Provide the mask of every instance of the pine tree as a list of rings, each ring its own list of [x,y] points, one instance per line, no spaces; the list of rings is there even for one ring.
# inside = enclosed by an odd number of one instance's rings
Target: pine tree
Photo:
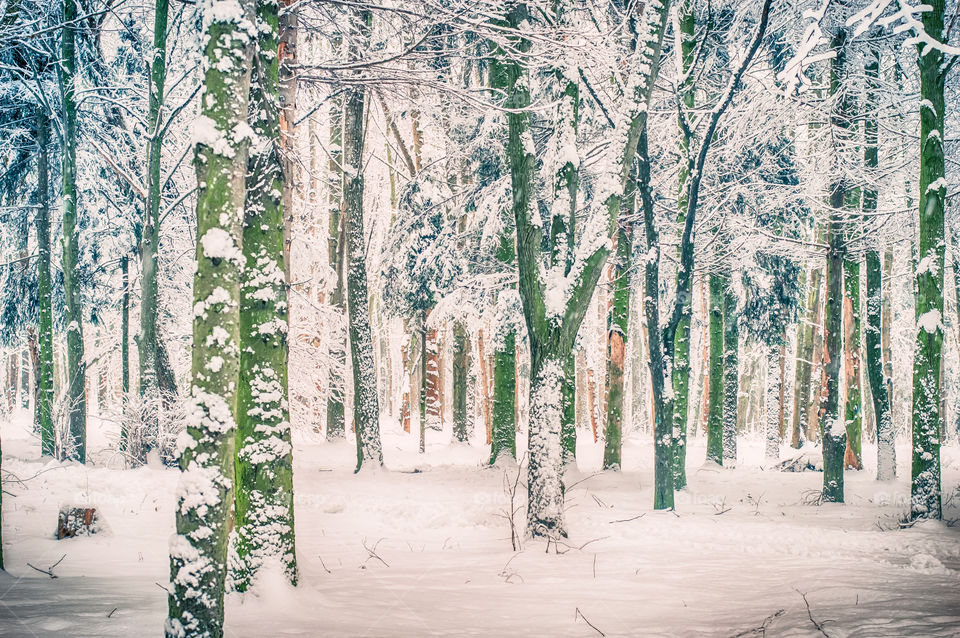
[[[200,115],[193,130],[197,145],[197,269],[194,281],[194,309],[192,383],[192,404],[189,411],[186,442],[180,456],[181,475],[177,492],[176,529],[170,548],[172,590],[165,632],[169,638],[202,637],[220,638],[223,634],[223,601],[228,537],[234,500],[234,458],[240,359],[240,279],[243,256],[241,248],[248,152],[252,131],[247,122],[253,42],[250,32],[255,20],[256,0],[244,0],[233,5],[238,10],[218,12],[207,15],[204,59],[206,64]]]
[[[255,142],[250,150],[242,244],[244,260],[240,292],[240,362],[236,445],[235,542],[237,562],[231,576],[236,590],[244,591],[267,560],[279,560],[288,579],[295,584],[297,577],[294,534],[292,449],[287,396],[288,328],[288,307],[284,267],[284,212],[282,194],[284,187],[280,123],[279,64],[279,19],[277,2],[259,2],[257,11],[258,37],[250,90],[249,120]]]

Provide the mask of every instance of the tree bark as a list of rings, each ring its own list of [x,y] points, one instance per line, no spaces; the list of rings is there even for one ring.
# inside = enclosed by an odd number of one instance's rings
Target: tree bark
[[[78,196],[76,178],[77,165],[76,154],[77,131],[76,76],[76,55],[77,3],[73,0],[64,0],[61,34],[60,88],[62,100],[62,187],[63,209],[62,219],[63,239],[62,269],[65,307],[64,318],[67,325],[66,364],[67,389],[66,395],[69,430],[66,454],[72,459],[84,464],[86,452],[86,388],[83,334],[83,315],[78,287],[77,276],[79,254],[77,220]]]
[[[176,533],[170,544],[172,590],[169,597],[169,616],[164,627],[167,638],[222,636],[227,547],[234,496],[233,490],[240,345],[239,322],[242,219],[238,211],[244,210],[249,136],[236,137],[233,132],[246,129],[253,42],[242,22],[255,23],[255,0],[242,0],[243,17],[212,14],[207,25],[204,54],[207,64],[197,126],[197,269],[194,281],[194,313],[192,367],[192,398],[187,425],[186,442],[180,458],[181,475],[177,493]]]
[[[350,346],[354,388],[354,426],[357,444],[357,470],[366,463],[381,466],[383,462],[379,423],[379,410],[376,374],[370,317],[366,267],[366,238],[364,230],[363,190],[364,182],[362,158],[364,133],[363,118],[365,103],[365,88],[356,86],[347,91],[344,122],[343,183],[344,211],[347,234],[347,296]],[[368,10],[357,12],[355,19],[359,38],[364,41],[368,40],[372,15]]]
[[[237,591],[245,591],[266,561],[275,560],[282,565],[286,578],[295,585],[297,578],[294,531],[292,448],[288,404],[289,319],[285,262],[285,212],[283,195],[288,174],[284,170],[279,70],[280,18],[277,3],[260,1],[257,8],[259,32],[250,91],[249,120],[256,141],[249,154],[242,246],[245,264],[241,276],[240,299],[240,357],[236,443],[235,540],[236,562],[230,576]]]
[[[38,153],[37,202],[36,228],[38,249],[38,303],[39,373],[37,379],[37,404],[36,411],[41,439],[41,455],[52,456],[56,453],[53,417],[54,386],[51,257],[49,186],[49,158],[48,153],[50,124],[45,107],[37,107],[36,118]]]
[[[458,442],[465,443],[469,441],[468,409],[467,393],[470,364],[470,342],[466,327],[462,322],[456,321],[453,326],[453,336],[454,340],[453,349],[452,379],[453,389],[453,429],[454,437]]]
[[[945,111],[944,89],[946,72],[943,53],[921,45],[918,60],[920,80],[920,159],[918,264],[916,270],[916,310],[917,322],[913,374],[911,518],[942,518],[940,446],[944,428],[944,416],[941,403],[941,363],[944,334],[944,291],[946,177],[943,139]],[[945,0],[929,0],[930,9],[922,14],[923,29],[930,38],[939,40],[943,35]]]
[[[722,465],[724,458],[724,439],[723,434],[725,402],[723,398],[724,390],[724,319],[726,288],[729,284],[726,277],[715,274],[709,274],[710,299],[709,304],[709,357],[705,365],[709,370],[708,424],[707,429],[707,460]]]
[[[731,284],[729,275],[727,274],[724,288],[723,311],[723,396],[722,449],[723,464],[726,468],[736,466],[737,458],[738,394],[739,390],[739,319],[737,309],[737,298]]]

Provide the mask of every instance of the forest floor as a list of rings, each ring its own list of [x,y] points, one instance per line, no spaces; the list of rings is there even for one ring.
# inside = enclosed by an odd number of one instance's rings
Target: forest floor
[[[808,499],[821,488],[822,474],[764,471],[761,441],[742,440],[739,465],[734,471],[704,466],[704,441],[693,438],[688,455],[689,488],[677,494],[677,512],[652,512],[652,442],[642,437],[625,442],[623,473],[597,473],[603,450],[591,441],[580,441],[580,467],[567,477],[569,539],[547,553],[544,541],[523,541],[522,551],[511,550],[504,479],[514,477],[517,469],[481,467],[487,449],[437,441],[419,456],[414,438],[386,422],[384,440],[387,471],[353,474],[354,446],[300,439],[295,446],[296,530],[301,583],[294,589],[276,571],[267,569],[254,593],[227,597],[227,637],[334,636],[401,638],[429,636],[762,636],[810,636],[847,637],[960,636],[960,526],[928,521],[903,530],[898,523],[909,502],[909,447],[898,448],[900,478],[887,484],[874,481],[875,447],[865,446],[865,471],[846,473],[847,504],[811,505]],[[0,572],[0,636],[159,636],[166,612],[167,544],[172,532],[176,470],[156,466],[124,471],[107,447],[113,426],[98,423],[90,435],[92,466],[39,461],[39,446],[22,417],[2,426],[3,470],[3,544],[7,573]],[[54,534],[60,504],[91,504],[101,511],[108,529],[98,535],[56,541]],[[960,448],[946,446],[942,452],[946,518],[960,518]],[[51,578],[26,564],[45,570],[58,561]]]

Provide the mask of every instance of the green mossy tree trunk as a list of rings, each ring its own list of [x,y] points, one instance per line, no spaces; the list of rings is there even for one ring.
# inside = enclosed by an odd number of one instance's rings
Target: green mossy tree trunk
[[[236,444],[235,541],[236,562],[230,576],[237,591],[245,591],[262,566],[271,561],[278,562],[290,583],[297,583],[294,530],[292,449],[288,405],[288,305],[284,263],[284,180],[280,118],[279,69],[279,5],[274,2],[259,2],[257,12],[258,40],[250,89],[249,120],[256,141],[249,154],[242,247],[244,260],[240,292],[240,363]]]
[[[83,334],[83,315],[77,279],[79,252],[77,222],[78,196],[76,179],[77,163],[76,153],[77,133],[76,72],[76,36],[78,3],[73,0],[64,0],[61,33],[60,87],[62,102],[62,232],[63,252],[61,266],[63,273],[64,305],[64,319],[67,327],[66,346],[66,409],[69,425],[65,451],[70,458],[84,463],[86,451],[86,424],[85,369]]]
[[[576,236],[576,219],[580,173],[580,159],[577,150],[577,135],[579,124],[579,112],[580,90],[578,70],[573,68],[571,59],[561,59],[559,65],[554,70],[557,106],[554,134],[553,198],[550,223],[550,242],[553,249],[551,260],[554,267],[562,263],[566,275],[572,267]],[[561,442],[565,463],[574,463],[576,456],[576,433],[575,412],[576,394],[575,361],[572,352],[565,363],[562,387]],[[570,27],[577,4],[571,0],[559,0],[553,4],[557,23],[562,29]],[[619,392],[622,396],[622,373]],[[611,393],[617,392],[616,388],[611,387]]]
[[[514,290],[503,290],[498,293],[495,332],[493,342],[494,355],[491,448],[490,463],[494,465],[504,453],[516,459],[516,368],[516,326],[512,315],[519,310],[512,305],[516,298]],[[529,105],[529,95],[525,89],[517,91],[516,86],[523,73],[522,65],[507,56],[503,50],[494,46],[490,60],[490,85],[496,97],[506,97],[504,103],[507,108],[522,109]],[[510,167],[513,201],[511,210],[502,212],[504,219],[504,228],[510,228],[514,212],[519,207],[525,211],[530,201],[530,184],[524,163],[523,147],[508,143],[507,154]],[[501,236],[496,256],[506,269],[513,270],[516,266],[516,239],[505,231]],[[524,114],[507,114],[509,135],[519,137],[528,127],[528,116]],[[528,47],[529,43],[521,41],[520,47]]]
[[[624,399],[624,382],[626,363],[626,353],[629,318],[630,290],[630,273],[632,249],[632,222],[628,221],[632,216],[631,210],[618,225],[615,237],[616,245],[616,260],[613,266],[613,280],[612,301],[608,317],[607,354],[607,382],[608,386],[607,415],[604,437],[604,452],[603,469],[619,470],[621,463]]]
[[[913,372],[911,512],[913,518],[942,518],[940,447],[944,429],[941,395],[942,389],[941,364],[944,335],[944,292],[946,179],[945,175],[944,136],[945,103],[944,92],[946,72],[943,53],[925,46],[918,58],[920,81],[920,160],[918,265],[916,269],[916,310],[917,322]],[[930,9],[922,14],[922,25],[928,37],[939,41],[943,34],[945,5],[944,0],[928,0]]]
[[[241,0],[242,15],[210,15],[203,54],[206,65],[200,115],[195,126],[197,184],[197,269],[194,281],[194,313],[192,367],[192,398],[187,425],[187,439],[180,458],[181,475],[177,492],[176,533],[170,544],[172,590],[169,597],[169,615],[164,629],[167,638],[222,638],[227,548],[234,501],[235,440],[240,362],[240,282],[243,257],[241,249],[249,138],[247,120],[253,42],[246,25],[255,23],[256,0]]]
[[[56,452],[53,418],[54,387],[51,258],[50,208],[49,195],[49,140],[50,122],[44,106],[40,106],[36,112],[36,123],[38,154],[36,231],[38,248],[38,317],[39,373],[37,377],[37,402],[36,411],[41,439],[41,455],[54,456]]]
[[[692,289],[677,291],[678,296],[683,296],[683,310],[673,338],[673,361],[672,384],[674,397],[673,430],[674,449],[673,468],[675,489],[683,489],[686,485],[686,447],[690,386],[690,332],[692,316]],[[693,109],[695,102],[694,85],[691,68],[694,61],[694,52],[696,46],[694,0],[681,0],[677,5],[677,22],[679,27],[677,34],[683,83],[681,90],[681,98],[687,113]],[[690,201],[691,153],[692,140],[689,129],[681,125],[679,139],[680,162],[678,176],[678,225],[683,228]],[[680,257],[678,247],[678,263]]]
[[[503,454],[507,454],[511,459],[516,459],[516,423],[515,419],[516,379],[516,331],[510,330],[497,339],[494,352],[494,382],[492,416],[492,437],[490,463],[494,465]]]
[[[343,135],[343,181],[344,219],[347,243],[346,253],[347,273],[346,279],[349,335],[354,391],[354,424],[357,446],[357,470],[366,463],[377,467],[383,464],[382,447],[379,426],[379,404],[369,305],[366,266],[366,241],[363,204],[364,186],[363,161],[365,87],[355,86],[347,91]],[[352,16],[357,41],[365,42],[369,39],[372,17],[370,11],[363,10]],[[354,51],[351,58],[359,54]]]
[[[706,460],[722,465],[724,457],[723,432],[724,416],[724,376],[725,372],[724,349],[725,289],[729,284],[723,276],[715,274],[709,274],[709,361],[705,363],[709,369],[709,386]]]
[[[843,353],[844,252],[844,222],[842,211],[846,201],[846,186],[842,176],[838,176],[832,186],[829,203],[833,212],[829,224],[827,238],[828,247],[826,261],[827,296],[824,311],[824,346],[823,363],[825,387],[822,397],[820,426],[824,469],[822,499],[827,502],[844,502],[844,455],[846,447],[846,431],[840,403],[841,368]],[[845,70],[847,31],[841,26],[835,33],[831,41],[835,56],[831,63],[830,78],[830,94],[837,97]],[[832,125],[839,130],[846,129],[848,123],[845,100],[841,100],[831,117]]]

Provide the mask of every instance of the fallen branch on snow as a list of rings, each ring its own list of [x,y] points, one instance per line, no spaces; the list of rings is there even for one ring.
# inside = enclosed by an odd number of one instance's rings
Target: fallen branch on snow
[[[819,622],[813,617],[811,607],[807,599],[805,594],[798,589],[794,588],[802,597],[805,603],[809,619],[818,631],[826,638],[830,638],[829,634],[825,630],[823,624],[831,621],[827,620]]]
[[[588,620],[578,608],[576,608],[575,621],[576,621],[578,617],[583,619],[589,626],[597,632],[600,636],[605,637],[606,634],[599,629]]]
[[[742,638],[749,636],[758,635],[762,637],[766,636],[766,632],[773,620],[781,616],[785,613],[785,609],[779,609],[778,611],[770,615],[764,620],[762,624],[757,627],[746,630],[736,634],[731,638]]]
[[[66,554],[65,554],[46,570],[40,569],[29,563],[26,565],[39,572],[48,575],[52,580],[58,577],[53,573],[53,569],[61,563],[65,559]]]

